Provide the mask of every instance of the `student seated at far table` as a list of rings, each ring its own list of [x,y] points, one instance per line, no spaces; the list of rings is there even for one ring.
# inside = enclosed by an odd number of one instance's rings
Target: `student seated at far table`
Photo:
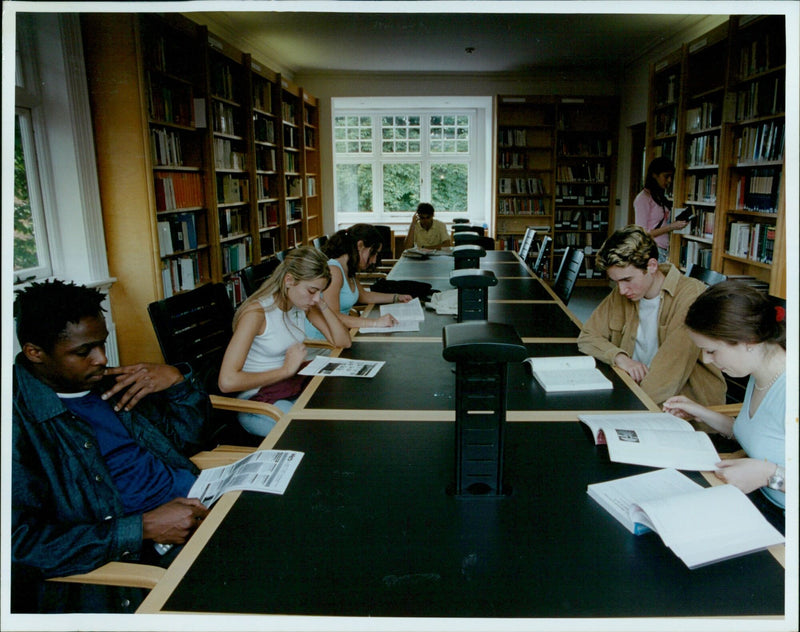
[[[429,203],[420,203],[409,227],[404,246],[406,248],[416,247],[436,250],[450,246],[450,237],[446,225],[441,221],[434,219],[434,206]]]
[[[631,225],[617,231],[606,240],[596,256],[596,269],[605,270],[607,275],[618,286],[598,306],[583,325],[577,342],[580,351],[627,372],[658,405],[673,395],[682,394],[706,406],[724,404],[727,384],[718,368],[703,363],[698,349],[689,336],[684,321],[689,306],[705,289],[703,282],[684,276],[672,263],[658,264],[658,246],[642,227]]]

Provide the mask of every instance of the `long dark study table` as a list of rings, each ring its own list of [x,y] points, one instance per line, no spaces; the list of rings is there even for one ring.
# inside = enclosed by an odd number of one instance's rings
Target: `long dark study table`
[[[392,617],[478,617],[574,619],[574,630],[598,617],[733,617],[782,618],[784,611],[784,570],[769,551],[760,552],[689,571],[654,533],[634,536],[586,495],[586,485],[642,472],[650,468],[612,463],[604,446],[595,446],[586,427],[577,421],[578,412],[656,409],[636,385],[607,367],[601,368],[614,384],[613,391],[547,395],[520,365],[509,366],[504,497],[454,497],[454,366],[442,359],[441,324],[437,335],[355,335],[353,347],[341,356],[387,361],[377,376],[367,381],[354,378],[315,378],[294,407],[261,446],[298,450],[305,455],[284,496],[237,492],[223,497],[141,607],[140,612],[223,613]],[[575,355],[576,321],[543,283],[527,274],[524,285],[536,284],[527,301],[506,303],[489,299],[489,318],[513,323],[523,315],[496,310],[498,305],[521,305],[531,316],[546,306],[547,320],[521,334],[531,355]],[[429,261],[399,261],[391,278],[447,279],[452,261],[440,256]],[[492,264],[500,281],[513,282],[498,270],[520,274],[519,260],[513,252],[489,252],[480,265]],[[445,324],[454,321],[426,313],[426,318]],[[702,475],[693,472],[693,479],[708,485]]]

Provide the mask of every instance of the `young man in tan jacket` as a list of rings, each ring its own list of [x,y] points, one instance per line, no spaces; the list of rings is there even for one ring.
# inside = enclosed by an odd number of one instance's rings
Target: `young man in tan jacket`
[[[612,291],[594,311],[584,325],[578,339],[580,351],[627,372],[659,406],[672,395],[683,394],[706,406],[725,403],[726,384],[720,371],[712,365],[703,364],[699,348],[689,338],[684,322],[688,308],[705,289],[703,282],[684,276],[673,264],[659,264],[657,245],[641,227],[632,225],[615,232],[603,245],[596,258],[596,268],[605,270],[608,278],[616,283],[618,291]]]

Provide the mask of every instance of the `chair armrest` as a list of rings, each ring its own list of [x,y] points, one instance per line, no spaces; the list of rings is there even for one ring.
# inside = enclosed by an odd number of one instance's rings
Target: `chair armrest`
[[[75,583],[130,587],[152,589],[164,575],[166,569],[156,566],[144,564],[121,562],[110,562],[90,572],[62,577],[51,578],[46,581],[69,583]]]
[[[740,403],[731,403],[733,404],[728,404],[709,406],[708,408],[713,411],[726,415],[733,417],[737,416],[741,408],[742,404]]]
[[[232,464],[257,450],[257,447],[241,446],[221,445],[209,451],[201,451],[189,458],[200,470],[203,470]]]
[[[261,402],[217,395],[209,395],[212,406],[217,409],[238,412],[246,412],[264,415],[274,419],[279,420],[283,414],[281,410],[272,404]]]

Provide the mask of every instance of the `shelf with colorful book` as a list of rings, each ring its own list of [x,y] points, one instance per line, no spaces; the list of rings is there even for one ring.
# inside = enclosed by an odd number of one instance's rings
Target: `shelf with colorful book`
[[[280,179],[280,142],[278,137],[281,131],[279,83],[278,75],[262,64],[250,58],[252,100],[251,133],[253,140],[253,184],[251,190],[251,196],[255,203],[255,229],[254,258],[260,261],[264,261],[273,257],[283,249],[280,215],[281,192]]]
[[[282,175],[280,183],[284,232],[281,237],[286,248],[293,248],[304,244],[306,236],[304,228],[303,163],[304,156],[302,150],[302,112],[301,89],[281,76],[280,85],[281,127],[280,148],[282,163]]]
[[[534,96],[501,95],[496,98],[497,125],[496,129],[495,198],[495,219],[496,239],[507,249],[516,251],[528,227],[536,228],[537,234],[552,234],[553,222],[553,199],[555,191],[555,142],[556,102],[553,97]],[[548,261],[546,272],[551,269]]]
[[[618,103],[615,97],[559,97],[557,107],[555,188],[553,251],[553,269],[557,270],[566,247],[579,248],[584,251],[584,264],[578,278],[579,283],[605,283],[603,274],[595,268],[595,255],[609,234],[614,197],[613,190],[616,149]]]
[[[717,262],[718,269],[726,275],[748,275],[767,283],[773,295],[786,296],[785,246],[784,152],[785,140],[785,22],[783,16],[736,16],[732,18],[729,90],[732,115],[726,131],[729,144],[727,152],[727,184],[722,217],[724,238]]]
[[[317,99],[305,90],[301,90],[302,114],[302,129],[301,134],[303,150],[302,170],[304,185],[303,191],[304,229],[305,243],[309,244],[313,239],[322,235],[324,231],[323,226],[321,193],[320,184],[321,178],[320,173],[319,128],[319,104]]]

